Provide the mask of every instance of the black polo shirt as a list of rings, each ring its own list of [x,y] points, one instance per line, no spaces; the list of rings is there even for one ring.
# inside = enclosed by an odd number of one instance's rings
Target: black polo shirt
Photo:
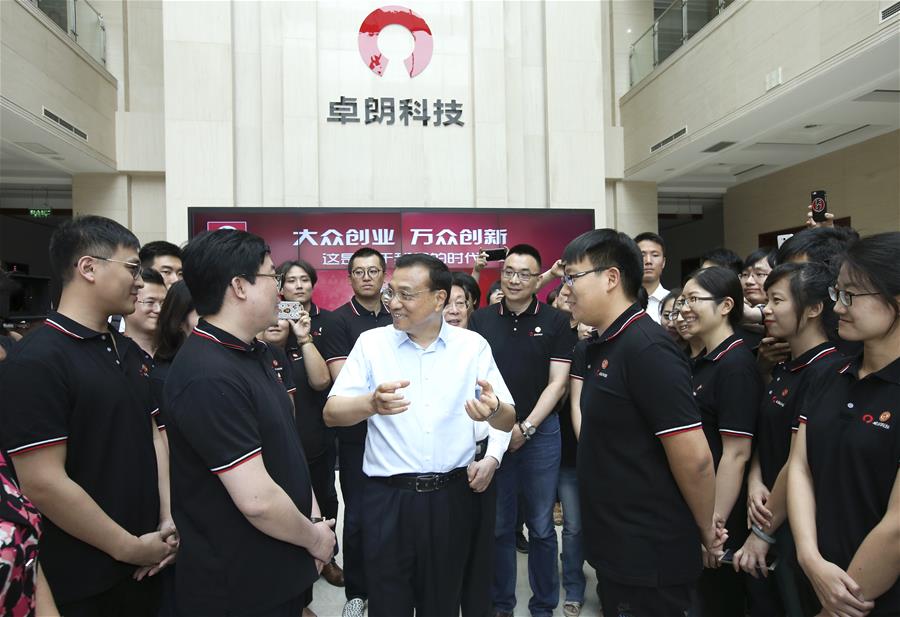
[[[661,439],[682,432],[701,429],[701,418],[691,392],[690,369],[686,358],[669,336],[636,303],[619,316],[612,325],[586,348],[585,376],[581,399],[582,423],[577,459],[578,478],[583,520],[584,548],[587,559],[599,574],[621,584],[654,587],[689,584],[698,578],[701,569],[700,532],[670,470]]]
[[[693,373],[693,392],[701,412],[704,430],[717,468],[722,455],[722,435],[753,439],[762,391],[762,382],[758,372],[755,358],[740,336],[734,333],[712,350],[696,360]]]
[[[572,420],[570,395],[568,393],[561,402],[559,409],[561,444],[561,467],[576,468],[578,441],[575,434]],[[578,340],[573,349],[569,378],[583,382],[586,372],[585,352],[590,339],[586,340]]]
[[[507,308],[505,300],[477,311],[469,318],[469,329],[481,334],[489,343],[496,363],[516,403],[517,421],[526,420],[549,382],[549,366],[552,361],[571,363],[572,351],[577,339],[571,328],[567,316],[556,309],[540,302],[535,297],[527,308],[518,316]]]
[[[327,315],[323,325],[321,343],[317,340],[320,352],[327,363],[346,360],[360,335],[365,331],[392,324],[393,320],[387,307],[381,306],[377,314],[361,305],[354,296],[348,302]],[[340,440],[352,443],[365,444],[367,431],[367,422],[363,421],[351,427],[341,427],[337,431]]]
[[[0,390],[3,400],[0,410],[2,447],[15,463],[16,455],[61,443],[66,445],[66,473],[118,524],[135,536],[154,531],[159,525],[159,500],[152,414],[156,414],[138,346],[112,329],[98,333],[52,310],[44,325],[17,344],[8,360],[0,364]],[[41,542],[41,564],[58,603],[68,603],[101,593],[135,573],[136,566],[120,562],[61,530],[47,517]]]
[[[790,361],[777,364],[772,371],[772,378],[765,393],[762,397],[756,432],[756,442],[763,482],[769,489],[773,488],[778,475],[788,459],[791,443],[792,427],[796,426],[799,404],[804,398],[811,384],[817,384],[824,375],[833,373],[838,363],[846,364],[846,359],[837,352],[835,345],[825,341]]]
[[[294,393],[296,426],[308,461],[315,459],[325,453],[328,447],[329,441],[333,440],[334,431],[325,425],[322,412],[328,396],[328,389],[317,391],[310,386],[304,360],[304,346],[300,346],[292,331],[288,338],[285,349],[293,380],[296,389]],[[329,312],[323,310],[311,303],[310,311],[311,325],[310,334],[315,345],[322,345],[325,326]]]
[[[307,550],[271,537],[256,529],[237,508],[217,475],[262,454],[269,475],[287,493],[302,514],[310,517],[312,504],[310,479],[302,446],[296,433],[291,402],[270,347],[256,340],[251,346],[202,319],[174,360],[165,383],[164,398],[169,417],[167,428],[170,447],[170,466],[173,515],[182,540],[175,577],[180,612],[201,615],[257,613],[283,603],[303,593],[317,578],[314,561]]]
[[[846,570],[865,537],[885,516],[900,461],[900,358],[880,370],[859,380],[858,373],[862,357],[858,356],[839,368],[815,390],[810,390],[801,405],[800,421],[807,423],[806,436],[807,458],[813,480],[816,504],[816,520],[819,549],[823,557]],[[878,599],[871,615],[897,614],[900,610],[900,580]]]

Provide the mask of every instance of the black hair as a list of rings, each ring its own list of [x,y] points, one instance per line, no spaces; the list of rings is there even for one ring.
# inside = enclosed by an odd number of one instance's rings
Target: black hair
[[[634,237],[635,244],[638,244],[642,241],[649,241],[653,242],[657,244],[661,247],[663,255],[665,255],[666,249],[666,245],[664,240],[659,234],[652,232],[643,232]]]
[[[660,302],[658,307],[661,317],[663,310],[664,305],[671,300],[676,299],[682,294],[682,290],[679,286],[669,290]]]
[[[452,276],[449,269],[443,261],[431,255],[423,253],[413,253],[403,255],[395,260],[395,270],[403,268],[407,268],[415,266],[421,266],[427,269],[429,273],[429,289],[433,291],[444,290],[446,295],[445,304],[448,301],[452,285]]]
[[[564,283],[561,283],[548,293],[546,299],[546,304],[553,305],[558,297]]]
[[[828,287],[834,284],[836,273],[834,268],[826,264],[817,262],[799,263],[788,262],[777,266],[768,276],[764,284],[764,288],[767,292],[771,287],[783,279],[789,279],[789,288],[795,309],[798,330],[805,310],[821,303],[823,308],[819,319],[823,334],[830,338],[834,338],[837,326],[837,317],[833,311],[833,303],[829,299]]]
[[[299,259],[295,260],[287,260],[277,267],[277,272],[285,277],[292,268],[297,267],[304,271],[308,277],[309,277],[313,287],[317,284],[318,278],[315,268],[308,262],[304,260]]]
[[[711,262],[716,266],[728,268],[735,272],[736,275],[740,275],[743,269],[743,260],[733,251],[723,247],[719,247],[706,252],[701,256],[700,261],[701,265],[707,261]]]
[[[146,244],[139,249],[139,256],[141,263],[144,268],[151,268],[156,257],[163,256],[170,256],[182,259],[182,250],[176,245],[166,241],[154,241]]]
[[[779,264],[804,257],[806,261],[813,261],[825,263],[836,266],[840,256],[844,253],[849,245],[859,240],[859,234],[850,227],[819,227],[802,230],[784,242],[777,252],[776,261]]]
[[[729,323],[733,328],[740,325],[743,315],[743,293],[740,281],[736,273],[730,268],[719,266],[713,266],[700,269],[692,273],[687,280],[693,280],[713,297],[717,299],[716,305],[721,304],[725,298],[732,298],[733,305],[727,316]]]
[[[900,313],[897,297],[900,293],[900,270],[897,266],[900,261],[900,232],[894,231],[877,234],[863,238],[849,246],[843,258],[842,267],[846,269],[847,274],[854,283],[866,289],[876,292],[880,298],[895,314],[891,329],[897,324]]]
[[[55,276],[59,278],[64,286],[74,278],[73,267],[82,256],[90,255],[109,258],[121,247],[138,250],[140,246],[138,239],[131,231],[116,221],[100,216],[88,215],[73,218],[62,223],[54,230],[49,243],[49,256],[52,270]]]
[[[244,278],[251,284],[255,284],[257,271],[271,250],[262,238],[248,232],[231,229],[219,229],[214,231],[204,232],[194,237],[186,246],[183,252],[183,276],[192,294],[197,312],[205,316],[216,314],[221,310],[225,294],[233,278],[239,276]]]
[[[462,272],[454,271],[452,274],[452,285],[460,286],[464,291],[471,302],[473,308],[479,308],[481,297],[481,291],[477,281],[469,274]]]
[[[362,247],[353,253],[348,262],[347,270],[348,274],[352,272],[354,260],[358,258],[363,258],[373,256],[377,256],[380,262],[382,270],[386,270],[386,262],[384,256],[376,249],[369,247]]]
[[[186,338],[182,327],[190,312],[195,308],[191,294],[184,280],[178,280],[168,289],[158,320],[158,324],[154,334],[154,343],[156,347],[155,360],[172,361]]]
[[[573,263],[587,257],[594,267],[615,267],[619,270],[623,289],[627,298],[632,301],[638,300],[644,308],[647,304],[647,294],[642,285],[643,270],[641,253],[635,241],[622,232],[607,228],[591,230],[582,234],[570,242],[564,250],[563,259],[566,263]]]
[[[517,244],[510,248],[507,253],[507,257],[514,254],[525,255],[533,257],[537,262],[539,268],[543,267],[539,251],[533,246],[526,244]]]
[[[749,254],[744,261],[742,270],[746,270],[751,268],[758,262],[765,258],[770,268],[775,268],[775,252],[770,248],[758,248]]]
[[[165,286],[165,283],[160,273],[155,270],[148,268],[142,268],[141,273],[141,278],[145,284],[154,284],[158,285]]]
[[[501,283],[498,279],[498,281],[493,282],[489,289],[486,299],[487,304],[490,304],[490,300],[491,296],[493,296],[496,291],[501,291]]]

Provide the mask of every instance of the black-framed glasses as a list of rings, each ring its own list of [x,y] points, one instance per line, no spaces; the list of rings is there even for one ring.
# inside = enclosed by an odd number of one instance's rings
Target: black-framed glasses
[[[368,274],[368,277],[373,279],[383,272],[381,268],[371,267],[367,269],[361,268],[356,268],[351,271],[352,276],[357,279],[364,279]]]
[[[519,278],[520,282],[527,284],[533,277],[540,275],[539,274],[526,271],[517,271],[510,269],[505,269],[501,271],[502,279],[511,280],[515,277]]]
[[[109,262],[122,264],[128,268],[134,280],[137,280],[141,275],[143,269],[140,263],[138,263],[110,258],[93,255],[87,255],[91,258]]]
[[[391,287],[384,287],[381,292],[381,298],[384,303],[388,304],[396,297],[402,302],[408,302],[412,301],[421,294],[433,290],[426,289],[415,292],[410,292],[403,290],[395,292]]]
[[[284,278],[284,275],[279,273],[256,273],[255,276],[261,276],[271,278],[275,281],[276,289],[279,293],[282,290]],[[247,278],[251,275],[242,274],[241,277]]]
[[[660,314],[665,321],[675,321],[681,312],[677,310],[671,310],[669,311],[664,311]]]
[[[601,272],[614,266],[604,265],[585,271],[579,272],[568,274],[570,273],[564,273],[561,278],[566,285],[570,287],[573,287],[576,280],[589,274]]]
[[[879,295],[878,292],[874,292],[856,293],[840,289],[834,286],[828,286],[828,292],[829,296],[833,303],[839,300],[844,307],[850,307],[854,297],[868,296],[875,295]]]
[[[691,296],[684,298],[680,298],[675,302],[675,306],[678,312],[686,306],[689,306],[692,310],[695,304],[700,301],[714,301],[718,302],[724,299],[721,297],[711,297]]]

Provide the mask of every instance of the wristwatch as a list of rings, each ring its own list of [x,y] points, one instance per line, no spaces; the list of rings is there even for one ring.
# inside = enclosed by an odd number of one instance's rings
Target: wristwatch
[[[526,440],[530,440],[536,432],[536,427],[526,420],[519,423],[519,427],[522,433]]]

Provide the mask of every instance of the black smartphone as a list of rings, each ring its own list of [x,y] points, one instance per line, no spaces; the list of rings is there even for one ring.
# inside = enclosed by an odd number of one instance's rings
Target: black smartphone
[[[825,214],[828,212],[827,207],[826,190],[816,190],[811,192],[811,200],[813,219],[816,222],[824,222],[827,220]]]
[[[487,254],[487,261],[501,261],[505,259],[507,255],[508,249],[507,247],[503,247],[496,249],[481,249],[481,251]]]
[[[734,551],[731,549],[726,549],[725,553],[719,561],[724,564],[733,565],[734,557]],[[766,563],[767,569],[771,572],[776,568],[778,561],[770,554],[766,554]]]

